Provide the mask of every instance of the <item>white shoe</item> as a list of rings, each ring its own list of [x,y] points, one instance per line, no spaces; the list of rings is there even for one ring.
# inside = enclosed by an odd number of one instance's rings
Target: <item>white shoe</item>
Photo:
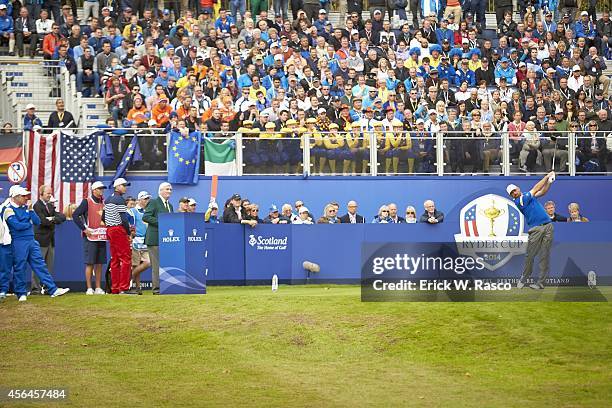
[[[106,294],[104,290],[100,288],[96,288],[94,292],[92,292],[96,295],[104,295]]]
[[[71,290],[68,288],[57,288],[55,292],[51,295],[52,298],[64,295],[65,294]]]
[[[7,295],[5,292],[0,292],[0,299],[5,299]]]
[[[525,285],[525,284],[522,279],[519,279],[517,283],[517,287],[518,289],[522,289]]]
[[[94,290],[92,288],[88,288],[86,292],[86,295],[92,295],[94,294]]]
[[[18,299],[19,302],[23,302],[27,301],[27,296],[25,295],[21,295]]]

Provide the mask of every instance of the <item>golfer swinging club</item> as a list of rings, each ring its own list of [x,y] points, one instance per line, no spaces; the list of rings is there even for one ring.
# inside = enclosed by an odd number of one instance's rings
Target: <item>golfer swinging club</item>
[[[517,284],[517,288],[523,288],[527,280],[532,274],[534,257],[539,254],[539,260],[540,274],[536,283],[529,285],[534,289],[544,289],[544,283],[549,271],[550,251],[553,239],[553,223],[541,204],[536,199],[545,195],[548,191],[552,183],[555,179],[555,174],[553,170],[541,180],[527,193],[522,193],[519,187],[513,184],[508,185],[506,189],[508,194],[512,197],[516,205],[525,217],[529,227],[527,251],[524,269],[521,277]]]

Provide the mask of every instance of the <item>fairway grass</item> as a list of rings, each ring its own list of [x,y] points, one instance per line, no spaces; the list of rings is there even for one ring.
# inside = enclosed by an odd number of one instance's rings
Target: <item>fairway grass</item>
[[[377,406],[382,407],[610,407],[612,398],[612,306],[608,303],[563,303],[545,302],[511,303],[362,303],[358,286],[283,286],[274,294],[269,287],[210,287],[206,296],[88,296],[73,293],[60,298],[32,297],[20,305],[13,296],[0,304],[0,388],[69,388],[69,400],[53,406],[94,407],[98,406],[145,407],[172,406],[268,407],[272,406],[343,407]],[[16,403],[0,402],[0,406],[23,406]]]

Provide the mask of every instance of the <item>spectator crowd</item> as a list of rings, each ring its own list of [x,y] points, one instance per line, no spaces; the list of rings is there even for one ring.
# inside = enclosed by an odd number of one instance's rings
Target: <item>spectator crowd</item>
[[[607,9],[596,15],[594,1],[584,1],[584,11],[576,0],[519,0],[519,18],[513,12],[511,0],[495,1],[496,27],[487,27],[484,1],[368,1],[370,18],[362,19],[363,0],[337,1],[341,24],[335,26],[329,21],[330,2],[321,0],[291,0],[291,16],[287,0],[260,1],[237,0],[214,2],[209,0],[159,2],[86,0],[81,20],[77,20],[75,2],[60,8],[55,0],[25,2],[0,0],[0,42],[8,43],[10,53],[24,54],[27,42],[32,56],[38,48],[46,60],[55,60],[75,76],[78,89],[85,96],[105,98],[112,126],[130,128],[183,128],[225,138],[239,131],[245,139],[244,163],[256,169],[273,167],[299,173],[306,134],[308,136],[315,173],[368,173],[369,150],[375,142],[381,172],[433,173],[437,164],[435,134],[444,134],[444,158],[453,172],[488,171],[501,161],[501,135],[509,135],[512,162],[522,171],[552,170],[554,156],[557,171],[567,171],[568,131],[577,137],[577,167],[582,171],[604,172],[612,150],[610,99],[610,78],[606,61],[612,50],[612,23]]]

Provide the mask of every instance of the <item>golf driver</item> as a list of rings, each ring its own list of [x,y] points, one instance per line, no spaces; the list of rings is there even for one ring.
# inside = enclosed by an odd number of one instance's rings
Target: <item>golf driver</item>
[[[552,141],[554,141],[554,147],[552,160],[552,164],[551,168],[554,173],[555,166],[555,162],[557,149],[557,136],[555,135],[550,135],[551,142]],[[553,172],[553,176],[549,177],[548,182],[552,184],[555,180],[555,176]]]

